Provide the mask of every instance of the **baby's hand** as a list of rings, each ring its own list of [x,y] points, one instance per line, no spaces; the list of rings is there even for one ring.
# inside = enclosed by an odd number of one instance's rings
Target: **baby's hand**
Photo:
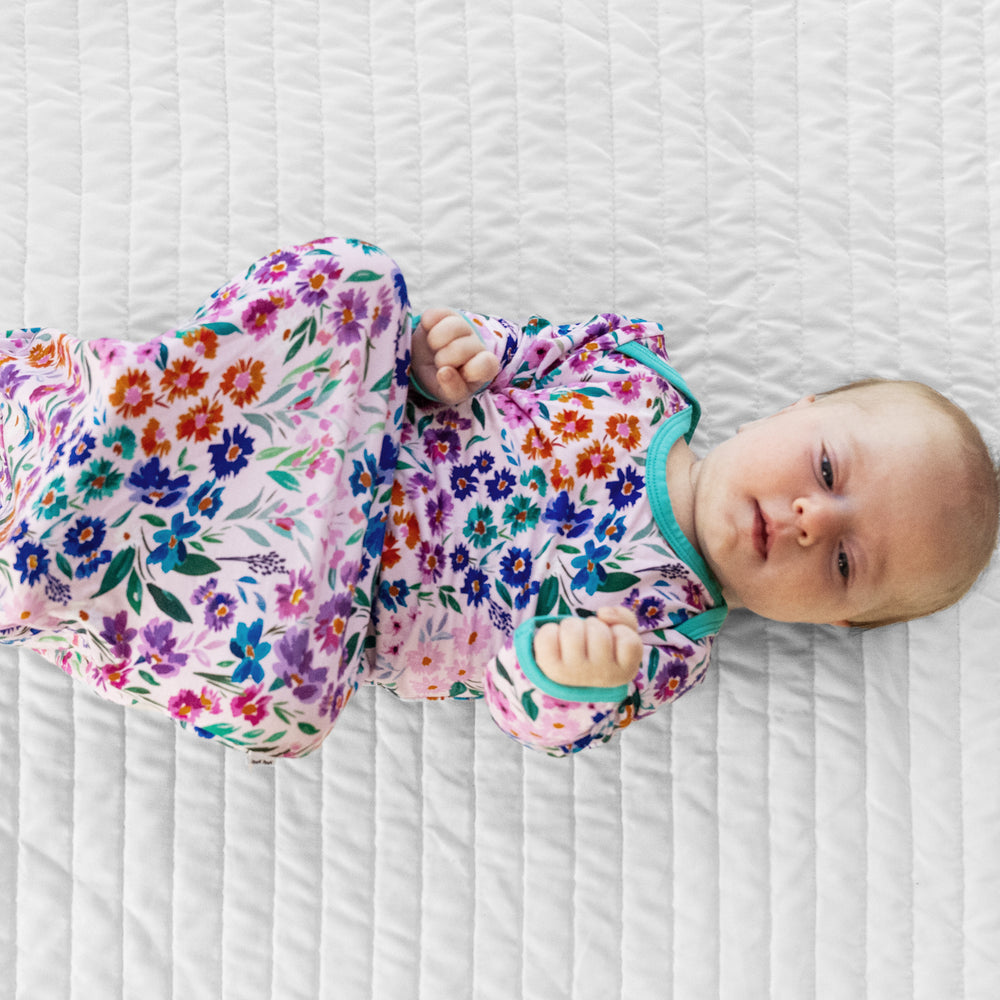
[[[452,311],[438,308],[423,313],[419,324],[413,335],[412,348],[412,364],[418,384],[439,401],[453,404],[464,401],[493,380],[499,371],[499,361],[482,343],[472,325]]]
[[[599,608],[595,616],[583,618],[571,617],[541,625],[534,637],[534,652],[536,664],[548,678],[560,684],[578,687],[612,687],[629,683],[635,676],[641,664],[643,651],[636,615],[620,605]]]

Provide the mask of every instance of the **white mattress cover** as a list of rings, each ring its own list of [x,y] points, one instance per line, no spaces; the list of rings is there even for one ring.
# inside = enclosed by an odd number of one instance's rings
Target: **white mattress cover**
[[[401,260],[416,304],[453,303],[524,320],[531,312],[570,321],[607,308],[660,320],[705,411],[698,448],[810,390],[870,373],[923,378],[957,398],[996,441],[1000,424],[997,305],[1000,282],[1000,4],[995,0],[822,3],[635,0],[371,0],[176,0],[171,4],[92,0],[5,0],[0,45],[0,298],[4,326],[51,325],[87,335],[151,335],[181,320],[209,290],[266,249],[333,231],[376,240]],[[706,686],[605,749],[564,762],[531,755],[502,739],[483,710],[460,704],[403,705],[381,692],[361,692],[320,755],[258,769],[151,716],[107,706],[35,658],[0,649],[0,995],[15,998],[580,998],[994,998],[1000,978],[1000,686],[996,570],[962,606],[925,621],[863,635],[780,626],[734,614]]]

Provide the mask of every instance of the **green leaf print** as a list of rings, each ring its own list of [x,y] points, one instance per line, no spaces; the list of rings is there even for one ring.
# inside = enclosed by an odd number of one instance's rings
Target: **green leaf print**
[[[134,548],[130,547],[119,552],[113,559],[104,575],[100,588],[94,596],[99,596],[112,590],[125,578],[133,563],[135,552]]]
[[[207,575],[219,571],[219,564],[205,556],[189,553],[183,562],[174,567],[174,571],[186,575],[192,576]]]
[[[167,522],[163,519],[155,515],[149,514],[142,514],[141,518],[156,527],[161,528],[165,527]]]
[[[68,561],[62,553],[58,553],[56,556],[56,563],[58,567],[68,578],[72,579],[73,575],[72,569]]]
[[[541,585],[538,596],[538,600],[536,608],[536,615],[541,616],[547,616],[555,606],[559,595],[559,587],[557,578],[553,577],[548,577]]]
[[[192,621],[180,600],[173,594],[155,585],[150,583],[148,589],[158,607],[167,615],[177,621],[188,623]]]
[[[629,589],[635,586],[640,582],[639,578],[631,574],[619,572],[610,573],[598,589],[602,592],[617,592]]]
[[[356,282],[365,282],[378,280],[382,278],[382,274],[369,270],[360,270],[356,271],[346,278],[347,281]]]
[[[141,607],[143,590],[141,582],[134,568],[129,576],[126,594],[130,605],[138,615],[141,611]]]
[[[524,693],[521,698],[521,703],[526,713],[532,721],[536,720],[539,714],[539,710],[533,699],[533,692],[529,690]]]
[[[279,470],[271,470],[266,474],[274,481],[284,488],[298,492],[300,489],[298,481],[296,477],[290,473]]]
[[[319,733],[319,729],[309,723],[303,722],[299,722],[297,725],[298,729],[303,733],[307,735],[315,735]]]

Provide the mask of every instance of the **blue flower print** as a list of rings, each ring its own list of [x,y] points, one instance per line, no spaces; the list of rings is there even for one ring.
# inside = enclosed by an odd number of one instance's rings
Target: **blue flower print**
[[[67,554],[78,557],[84,556],[99,549],[104,540],[106,533],[104,520],[84,515],[79,518],[74,525],[67,530],[64,543],[64,549]]]
[[[406,582],[402,579],[394,581],[382,580],[379,589],[379,600],[389,611],[394,611],[399,607],[405,607],[407,598],[409,594],[409,588]]]
[[[454,467],[450,475],[450,483],[455,499],[464,500],[473,493],[478,485],[478,479],[475,474],[475,466],[467,464]]]
[[[237,473],[248,465],[248,456],[254,453],[254,442],[245,429],[236,425],[231,432],[227,427],[223,431],[223,441],[209,446],[213,474],[220,479]]]
[[[49,562],[46,549],[42,546],[28,541],[19,547],[14,565],[14,569],[20,572],[20,582],[33,585],[48,572]]]
[[[200,514],[212,520],[222,505],[222,496],[224,491],[222,487],[216,487],[216,482],[213,480],[200,485],[187,499],[187,508],[191,517]]]
[[[468,572],[462,588],[462,592],[473,607],[477,607],[489,597],[491,587],[486,574],[477,568],[471,568]]]
[[[130,499],[136,503],[144,503],[160,508],[168,509],[180,502],[189,484],[188,475],[182,475],[172,480],[170,469],[161,466],[159,457],[154,455],[150,460],[135,467],[129,477],[128,484],[131,488]]]
[[[249,626],[242,622],[237,624],[235,639],[230,639],[230,651],[241,659],[232,675],[232,682],[241,683],[249,677],[256,683],[261,683],[264,678],[264,671],[260,662],[271,649],[271,643],[262,642],[263,619],[258,619]]]
[[[553,500],[549,504],[544,513],[544,520],[552,524],[552,529],[568,538],[575,538],[585,533],[588,529],[593,519],[593,512],[587,508],[577,512],[575,505],[567,492],[563,491]]]
[[[503,471],[498,471],[487,483],[487,488],[490,500],[495,502],[506,498],[511,494],[514,484],[514,477],[513,473],[504,475]]]
[[[69,455],[68,461],[70,466],[83,464],[89,457],[96,443],[94,436],[88,433],[81,435],[71,449]]]
[[[148,564],[161,564],[165,573],[171,571],[186,558],[187,552],[184,540],[195,534],[199,528],[197,522],[186,521],[183,514],[179,512],[173,516],[170,527],[154,532],[154,541],[160,544],[150,553],[147,559]]]
[[[624,469],[617,469],[617,480],[605,482],[605,486],[608,491],[611,502],[617,510],[634,505],[642,495],[644,488],[644,477],[629,465]]]
[[[585,589],[589,595],[593,596],[607,577],[607,572],[600,563],[610,555],[612,550],[610,546],[598,546],[589,538],[585,544],[585,552],[572,560],[572,566],[578,570],[572,582],[573,589]]]
[[[503,557],[500,564],[501,576],[504,583],[515,587],[521,586],[531,579],[532,557],[529,549],[511,548]]]

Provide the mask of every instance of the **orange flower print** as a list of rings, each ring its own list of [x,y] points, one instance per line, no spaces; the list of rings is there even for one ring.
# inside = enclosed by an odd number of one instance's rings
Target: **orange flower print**
[[[29,354],[28,362],[31,367],[40,368],[48,367],[55,360],[56,348],[54,339],[48,341],[35,344],[31,347]]]
[[[183,340],[184,344],[193,349],[198,356],[210,360],[215,357],[218,338],[214,331],[206,327],[198,327],[185,333]]]
[[[606,425],[606,432],[609,437],[618,442],[627,450],[632,451],[637,447],[641,439],[641,432],[639,428],[639,419],[634,415],[616,414],[608,418]]]
[[[575,478],[571,475],[569,467],[561,460],[555,462],[550,473],[550,480],[551,484],[556,491],[567,490],[572,490],[575,483]]]
[[[391,569],[401,560],[401,554],[398,547],[398,541],[394,533],[387,532],[384,542],[381,560],[383,567]]]
[[[161,389],[167,392],[169,402],[199,393],[203,389],[208,377],[207,372],[198,366],[192,358],[182,358],[174,361],[161,377],[160,384]]]
[[[165,456],[171,450],[171,443],[165,430],[156,418],[151,418],[146,425],[142,433],[141,443],[144,453],[148,456],[156,455]]]
[[[420,540],[420,531],[417,515],[413,512],[397,511],[393,517],[393,523],[399,526],[401,530],[400,533],[404,538],[408,548],[412,549],[416,547]]]
[[[593,421],[576,410],[565,410],[556,414],[551,423],[552,431],[564,441],[570,441],[589,436],[593,427]]]
[[[146,411],[153,403],[153,395],[149,375],[145,372],[130,368],[126,373],[118,378],[110,395],[109,400],[119,414],[127,418],[137,417]]]
[[[529,429],[523,442],[522,449],[527,456],[532,459],[546,459],[552,456],[553,445],[551,440],[541,433],[538,429],[533,427]]]
[[[223,410],[221,404],[217,402],[213,402],[206,398],[202,398],[196,405],[181,415],[177,423],[177,435],[181,438],[192,438],[196,441],[210,440],[218,434],[223,418]]]
[[[222,392],[230,396],[235,405],[241,408],[257,398],[264,384],[264,364],[261,360],[252,361],[241,359],[236,363],[229,367],[224,374],[220,385]]]
[[[595,479],[603,479],[609,476],[614,467],[615,451],[609,446],[603,446],[599,443],[594,443],[584,451],[578,454],[576,464],[577,474],[581,476],[591,476]]]

